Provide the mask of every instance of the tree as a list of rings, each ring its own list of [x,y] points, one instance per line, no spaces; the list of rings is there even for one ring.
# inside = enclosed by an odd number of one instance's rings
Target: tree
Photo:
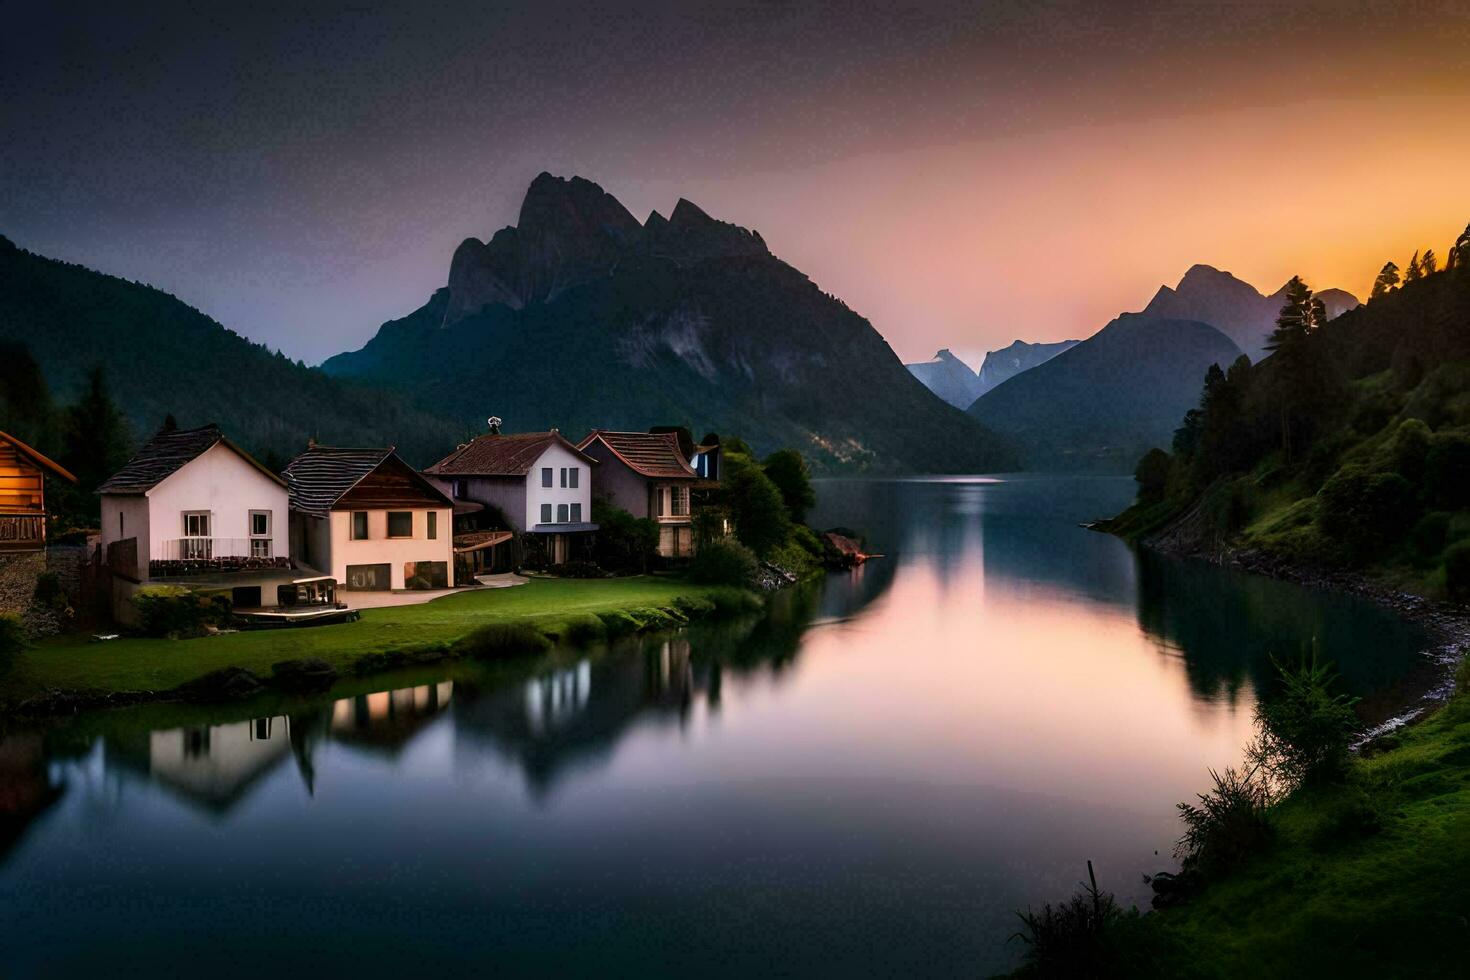
[[[55,413],[50,393],[43,374],[27,346],[17,343],[0,343],[0,429],[48,453],[55,452]]]
[[[1266,346],[1274,355],[1274,399],[1278,406],[1281,446],[1288,460],[1292,458],[1296,432],[1304,430],[1308,433],[1331,406],[1333,391],[1333,367],[1320,346],[1314,342],[1316,333],[1326,321],[1325,307],[1301,278],[1294,276],[1286,286],[1286,299]]]
[[[99,365],[90,372],[86,389],[79,401],[66,409],[62,422],[63,436],[62,462],[78,479],[78,489],[85,494],[90,494],[127,461],[129,453],[129,434],[123,415],[111,398],[103,369]]]
[[[800,453],[792,449],[783,449],[769,455],[763,463],[764,471],[780,492],[791,520],[797,523],[803,523],[808,509],[815,505],[816,499],[807,464]]]
[[[1467,225],[1466,229],[1459,237],[1451,250],[1450,257],[1454,266],[1465,266],[1470,263],[1470,225]]]
[[[1158,448],[1153,448],[1141,458],[1135,469],[1135,479],[1138,485],[1137,497],[1140,503],[1156,503],[1164,498],[1167,487],[1171,464],[1171,459],[1168,453]]]
[[[1279,313],[1275,328],[1266,345],[1266,349],[1273,352],[1297,346],[1313,331],[1326,322],[1325,304],[1314,296],[1309,286],[1298,276],[1294,276],[1285,287],[1286,301]]]
[[[736,537],[758,555],[763,556],[787,541],[790,533],[790,520],[780,491],[767,475],[747,455],[727,453],[724,458],[725,470],[721,491],[732,520]]]
[[[1419,252],[1415,251],[1407,268],[1404,275],[1404,283],[1417,281],[1423,278],[1423,272],[1420,263]]]
[[[1424,275],[1433,275],[1438,269],[1438,262],[1437,257],[1432,249],[1426,249],[1421,260],[1421,267]]]
[[[1370,295],[1370,299],[1378,298],[1393,290],[1400,282],[1399,268],[1394,262],[1389,261],[1382,268],[1374,281]]]

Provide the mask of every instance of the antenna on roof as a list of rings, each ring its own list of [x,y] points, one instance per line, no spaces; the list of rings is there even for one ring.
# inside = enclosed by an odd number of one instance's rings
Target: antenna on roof
[[[489,431],[491,435],[499,435],[501,430],[502,420],[499,416],[490,416],[487,420]]]

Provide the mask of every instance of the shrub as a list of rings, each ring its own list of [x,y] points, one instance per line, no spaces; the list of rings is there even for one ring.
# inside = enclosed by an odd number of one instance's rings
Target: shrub
[[[1056,905],[1046,904],[1039,913],[1017,913],[1022,923],[1022,931],[1015,934],[1027,947],[1024,955],[1029,973],[1044,977],[1090,977],[1105,976],[1111,973],[1111,959],[1108,938],[1109,927],[1122,915],[1114,898],[1097,887],[1090,860],[1088,866],[1089,882],[1068,901]]]
[[[600,498],[594,498],[591,519],[600,525],[594,539],[594,553],[597,563],[604,568],[626,574],[645,572],[658,551],[659,527],[655,521],[645,518],[636,518],[629,512],[613,506]]]
[[[810,575],[820,568],[819,561],[798,544],[791,542],[772,550],[767,560],[770,564],[783,571],[794,575],[799,579]]]
[[[20,617],[14,614],[0,613],[0,671],[7,670],[16,654],[27,646],[27,639]]]
[[[157,637],[187,637],[200,635],[209,627],[228,623],[231,617],[231,603],[228,595],[198,595],[181,586],[147,586],[139,590],[133,597],[133,604],[138,613],[141,630],[147,635]]]
[[[585,614],[574,618],[569,622],[563,635],[566,641],[579,646],[596,642],[607,637],[608,631],[601,619],[591,614]]]
[[[589,561],[571,561],[551,566],[546,570],[551,574],[558,577],[577,579],[593,579],[610,577],[610,574],[594,563]]]
[[[1417,515],[1417,504],[1412,487],[1404,477],[1396,473],[1370,473],[1359,468],[1344,468],[1325,482],[1319,492],[1319,522],[1324,532],[1341,546],[1347,554],[1361,558],[1369,558],[1381,553],[1412,525]]]
[[[1346,771],[1351,740],[1359,727],[1353,709],[1356,699],[1331,692],[1335,677],[1329,665],[1319,663],[1315,656],[1292,669],[1276,664],[1282,688],[1279,692],[1260,701],[1256,709],[1257,737],[1248,750],[1249,759],[1257,769],[1283,788],[1293,788],[1304,783],[1328,781],[1338,778]]]
[[[1440,433],[1433,438],[1425,459],[1423,487],[1424,496],[1432,506],[1460,509],[1470,506],[1470,437],[1457,433]]]
[[[513,623],[508,624],[494,623],[479,627],[457,642],[454,649],[457,654],[484,659],[491,659],[532,654],[546,651],[551,645],[547,637],[527,624]]]
[[[1266,846],[1273,835],[1273,828],[1268,818],[1269,792],[1266,782],[1253,772],[1243,773],[1228,767],[1223,774],[1210,769],[1214,788],[1208,793],[1198,795],[1199,805],[1183,802],[1177,805],[1186,830],[1176,844],[1175,853],[1184,872],[1209,876],[1223,873],[1237,866]]]
[[[1424,475],[1427,456],[1430,450],[1432,435],[1428,426],[1421,419],[1409,418],[1401,421],[1384,448],[1387,454],[1388,468],[1412,482],[1418,482]]]
[[[753,581],[758,571],[758,564],[755,554],[747,547],[738,541],[729,538],[709,543],[699,549],[689,565],[688,574],[692,581],[708,584],[745,587]]]
[[[826,553],[826,543],[811,528],[803,524],[797,524],[792,527],[790,542],[800,547],[815,559],[821,561]]]
[[[1461,603],[1470,599],[1470,541],[1459,541],[1446,549],[1444,560],[1446,587],[1451,599]]]

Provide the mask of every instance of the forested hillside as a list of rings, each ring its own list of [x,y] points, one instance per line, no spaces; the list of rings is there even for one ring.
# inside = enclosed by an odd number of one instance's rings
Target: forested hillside
[[[217,421],[233,439],[264,457],[283,461],[300,450],[309,438],[347,445],[397,445],[412,461],[428,462],[463,438],[467,426],[412,406],[406,396],[331,377],[244,338],[161,290],[26,252],[0,236],[0,341],[33,357],[45,382],[36,391],[36,380],[17,377],[3,400],[11,412],[39,412],[43,402],[70,403],[84,396],[95,368],[102,368],[106,388],[126,419],[125,438],[135,442],[153,433],[171,413],[182,427]],[[11,353],[8,374],[19,372],[22,359]],[[9,422],[20,429],[35,421]],[[61,437],[54,431],[40,439]]]
[[[1138,464],[1139,502],[1108,527],[1122,534],[1163,542],[1179,550],[1253,549],[1296,564],[1364,568],[1389,581],[1428,594],[1470,599],[1470,233],[1469,228],[1450,251],[1443,271],[1431,251],[1414,257],[1401,279],[1396,265],[1386,265],[1369,303],[1328,321],[1322,304],[1298,278],[1291,283],[1270,344],[1271,356],[1254,366],[1242,357],[1226,370],[1211,370],[1198,408],[1187,413],[1168,450],[1154,449]]]

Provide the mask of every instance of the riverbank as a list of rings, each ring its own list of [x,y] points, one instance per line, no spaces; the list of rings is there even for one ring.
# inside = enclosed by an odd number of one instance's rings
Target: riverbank
[[[1302,788],[1270,809],[1276,836],[1268,848],[1231,873],[1210,882],[1181,905],[1122,920],[1112,947],[1131,975],[1167,977],[1405,977],[1458,975],[1470,968],[1465,950],[1470,948],[1470,850],[1470,672],[1462,665],[1470,636],[1470,615],[1464,609],[1395,587],[1387,578],[1348,569],[1323,567],[1189,533],[1189,512],[1176,512],[1167,519],[1104,522],[1094,528],[1119,533],[1139,546],[1316,588],[1346,593],[1377,603],[1422,626],[1431,637],[1424,682],[1363,734],[1346,778],[1340,785]]]
[[[464,656],[458,646],[472,631],[499,625],[550,641],[580,641],[681,626],[696,618],[758,609],[761,599],[744,590],[698,585],[675,577],[639,576],[620,579],[539,579],[514,589],[469,590],[417,605],[364,610],[354,623],[286,630],[235,632],[181,640],[129,637],[97,642],[87,637],[59,637],[23,650],[0,680],[0,709],[14,715],[35,717],[155,701],[181,700],[201,694],[186,687],[210,676],[247,671],[258,680],[269,680],[275,663],[308,660],[319,662],[337,674],[358,676]],[[212,684],[206,696],[220,699],[257,693],[260,686],[246,682]]]

